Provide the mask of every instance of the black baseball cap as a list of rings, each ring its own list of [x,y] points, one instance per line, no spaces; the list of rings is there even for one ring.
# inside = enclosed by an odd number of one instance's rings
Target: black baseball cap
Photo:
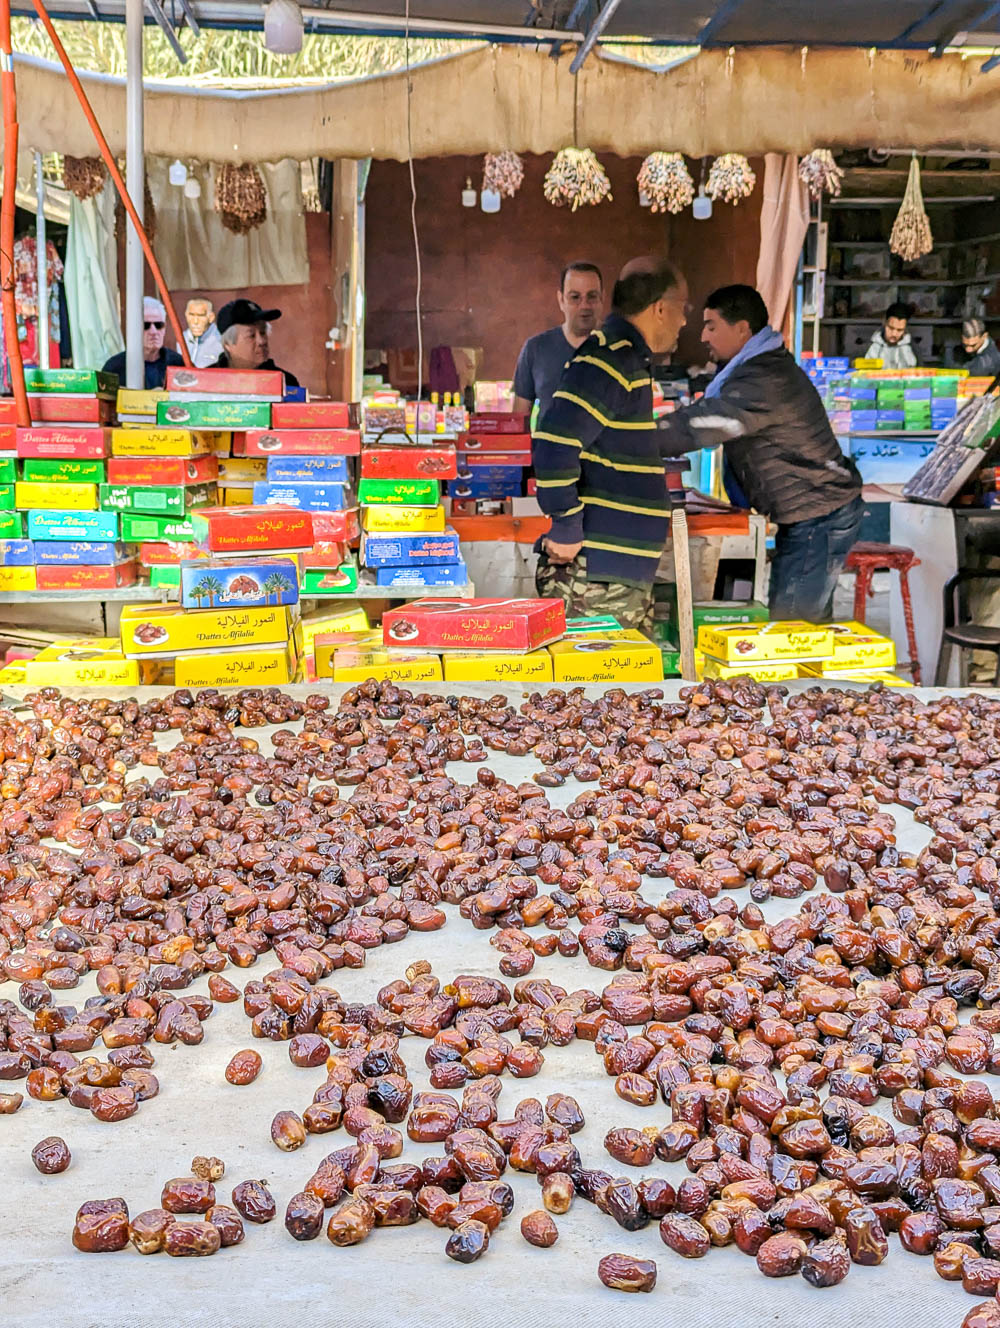
[[[224,305],[217,314],[216,323],[220,333],[224,333],[233,325],[251,325],[263,321],[273,321],[281,317],[281,311],[277,309],[265,310],[256,302],[245,298],[239,298]]]

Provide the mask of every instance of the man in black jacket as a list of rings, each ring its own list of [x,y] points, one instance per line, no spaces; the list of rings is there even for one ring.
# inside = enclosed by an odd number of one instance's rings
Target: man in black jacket
[[[819,621],[831,617],[833,592],[847,553],[857,538],[863,511],[860,474],[852,460],[843,455],[816,389],[785,348],[780,334],[769,327],[766,307],[759,293],[750,286],[732,285],[713,292],[705,303],[703,339],[721,368],[702,399],[661,419],[661,454],[666,457],[720,444],[724,450],[724,479],[731,501],[767,515],[778,527],[770,582],[769,605],[773,619]]]

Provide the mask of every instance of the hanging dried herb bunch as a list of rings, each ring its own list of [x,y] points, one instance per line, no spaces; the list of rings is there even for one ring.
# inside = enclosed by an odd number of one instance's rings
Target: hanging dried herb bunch
[[[824,193],[837,198],[841,192],[844,172],[837,164],[829,149],[815,149],[803,157],[800,162],[798,171],[800,179],[807,186],[810,196],[815,200],[819,200]]]
[[[106,170],[101,157],[91,157],[79,158],[66,155],[63,159],[63,186],[75,195],[79,200],[84,201],[100,192],[106,179]]]
[[[490,153],[485,155],[483,178],[483,190],[496,192],[505,197],[513,198],[522,185],[524,177],[524,168],[520,155],[511,151],[503,151],[498,153]]]
[[[157,219],[155,207],[147,179],[144,183],[143,227],[151,243],[155,239]],[[129,224],[128,218],[121,201],[116,199],[115,212],[115,222],[116,234],[122,234],[127,233],[125,229]]]
[[[694,195],[693,181],[681,153],[657,151],[647,156],[641,166],[637,179],[638,187],[650,199],[652,212],[679,213],[693,201]]]
[[[713,200],[735,203],[750,196],[756,184],[756,176],[745,156],[737,153],[726,153],[716,158],[711,166],[705,191]]]
[[[252,164],[238,165],[227,163],[216,167],[214,206],[224,226],[235,234],[246,234],[265,222],[267,214],[267,197],[265,185],[257,167]]]
[[[591,149],[565,148],[557,154],[545,177],[543,186],[544,196],[552,205],[561,207],[568,206],[574,211],[583,206],[593,206],[612,198],[610,183],[603,168]]]
[[[911,161],[908,180],[902,203],[891,230],[889,242],[890,250],[907,262],[911,262],[931,252],[933,248],[933,239],[929,220],[923,203],[919,165],[915,156]]]

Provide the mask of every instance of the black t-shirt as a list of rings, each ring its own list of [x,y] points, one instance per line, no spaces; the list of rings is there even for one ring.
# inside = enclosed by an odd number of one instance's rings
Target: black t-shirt
[[[286,387],[300,387],[298,379],[288,371],[282,369],[274,363],[273,359],[268,359],[257,366],[257,370],[277,371],[283,373]],[[231,367],[227,353],[224,351],[212,367],[229,368]]]
[[[576,353],[576,349],[566,339],[562,327],[558,326],[529,338],[524,344],[518,358],[513,381],[514,394],[531,402],[537,400],[539,404],[539,415],[543,415],[550,405],[566,365]]]
[[[183,366],[183,358],[177,351],[162,347],[156,360],[144,362],[144,386],[147,391],[165,387],[166,367],[171,366]],[[126,365],[127,353],[123,351],[108,359],[101,371],[118,375],[120,384],[124,387],[126,380]]]

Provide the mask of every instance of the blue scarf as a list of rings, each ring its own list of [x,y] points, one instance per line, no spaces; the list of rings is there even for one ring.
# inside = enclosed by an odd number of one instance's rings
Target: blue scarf
[[[783,335],[767,325],[751,337],[738,353],[721,368],[705,389],[705,397],[714,397],[720,395],[723,385],[737,367],[760,355],[784,347]],[[723,459],[723,485],[732,505],[747,509],[749,505],[724,454]]]
[[[750,338],[735,356],[724,365],[706,387],[704,395],[709,398],[719,395],[723,385],[737,367],[760,355],[784,347],[784,341],[781,334],[768,325]]]

